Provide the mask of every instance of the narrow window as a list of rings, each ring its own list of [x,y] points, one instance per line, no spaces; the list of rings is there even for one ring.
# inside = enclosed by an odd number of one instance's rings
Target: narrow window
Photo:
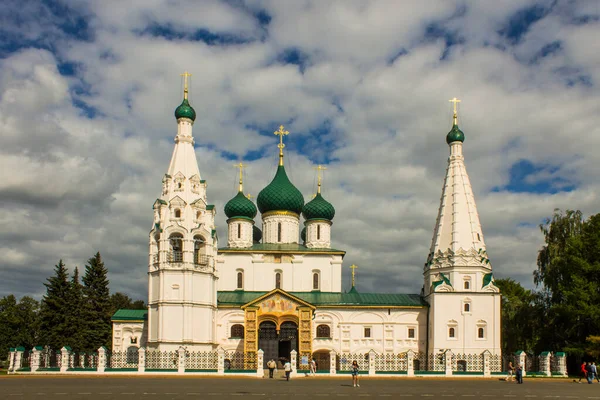
[[[467,281],[464,281],[464,289],[468,290],[469,288],[470,290],[470,283],[467,279]]]
[[[318,325],[317,328],[316,333],[318,338],[330,338],[330,327],[327,325]]]
[[[201,215],[201,211],[198,211],[196,214],[196,219],[200,219]]]
[[[233,338],[244,338],[244,326],[240,324],[236,324],[231,327],[231,332],[230,337]]]
[[[370,338],[371,336],[371,328],[367,327],[365,328],[364,329],[364,337],[366,338]]]
[[[237,289],[243,289],[243,272],[241,271],[240,270],[237,274]]]
[[[451,327],[450,329],[449,327],[449,335],[448,333],[449,338],[455,338],[455,328]]]
[[[477,235],[478,241],[481,241],[480,235],[478,232]]]
[[[281,273],[279,272],[277,272],[275,276],[275,287],[278,289],[282,288],[281,287]]]
[[[319,274],[315,272],[314,274],[313,272],[313,290],[319,290]]]
[[[281,242],[282,240],[282,228],[281,223],[278,223],[278,235],[277,233],[278,240],[276,241]]]
[[[470,312],[470,303],[465,303],[464,306],[464,312]]]
[[[317,240],[320,240],[320,225],[317,225]]]
[[[413,328],[409,328],[408,331],[408,338],[415,338],[415,329]]]
[[[237,235],[238,239],[241,238],[241,224],[237,224]]]
[[[481,327],[479,328],[478,329],[478,338],[483,339],[484,337],[485,331],[484,333],[484,329],[485,328]]]
[[[175,218],[180,218],[181,216],[181,211],[178,209],[176,209],[175,212]]]
[[[131,344],[137,344],[137,337],[131,337]]]

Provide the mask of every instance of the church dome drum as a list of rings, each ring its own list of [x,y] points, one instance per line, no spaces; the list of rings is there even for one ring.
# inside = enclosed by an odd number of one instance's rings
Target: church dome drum
[[[262,214],[271,211],[289,211],[298,214],[300,214],[304,205],[304,199],[301,193],[290,181],[282,164],[280,165],[274,178],[271,183],[260,192],[257,198],[257,202],[258,208]]]

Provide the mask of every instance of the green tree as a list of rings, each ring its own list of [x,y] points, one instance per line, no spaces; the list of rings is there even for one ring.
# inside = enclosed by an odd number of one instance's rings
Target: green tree
[[[79,279],[79,272],[77,266],[74,270],[70,284],[70,288],[67,301],[69,305],[69,309],[67,315],[67,335],[68,339],[67,344],[69,346],[74,350],[79,351],[87,347],[86,344],[86,339],[88,335],[87,328],[84,319],[85,315],[84,308],[84,300],[83,287]]]
[[[139,300],[133,301],[129,296],[125,294],[120,292],[116,292],[110,296],[111,310],[111,317],[118,309],[145,309],[146,306],[143,300]]]
[[[84,313],[85,313],[84,319],[86,326],[86,344],[84,350],[89,351],[97,350],[101,346],[110,347],[112,327],[111,326],[111,306],[109,292],[109,282],[107,276],[108,272],[104,265],[99,252],[89,259],[85,269],[85,273],[82,279],[84,286],[83,290],[85,303]]]
[[[62,260],[55,266],[54,276],[50,277],[44,285],[46,286],[46,293],[43,297],[40,312],[40,328],[41,340],[40,345],[47,345],[55,349],[59,349],[67,344],[68,334],[68,320],[69,306],[68,301],[71,286],[68,280],[68,275],[67,270]]]
[[[6,355],[10,347],[24,346],[26,349],[30,349],[38,343],[39,326],[38,322],[39,312],[39,302],[28,296],[22,297],[18,304],[14,295],[9,295],[0,299],[0,332],[0,354],[3,359]]]

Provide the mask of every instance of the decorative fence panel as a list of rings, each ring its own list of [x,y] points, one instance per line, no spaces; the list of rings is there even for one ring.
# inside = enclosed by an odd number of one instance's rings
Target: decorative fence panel
[[[40,356],[40,362],[39,369],[53,369],[60,368],[61,363],[62,359],[60,351],[56,352],[47,346],[42,352]]]
[[[479,372],[483,373],[483,354],[462,354],[452,354],[452,368],[453,372]]]
[[[419,353],[415,353],[413,360],[413,367],[414,371],[427,371],[427,357],[425,353],[423,352],[417,352]]]
[[[561,372],[560,365],[560,358],[553,354],[551,354],[550,360],[550,364],[551,372],[554,374],[558,374]]]
[[[218,352],[214,351],[207,351],[205,352],[200,351],[196,352],[186,352],[185,370],[218,370]]]
[[[146,370],[177,370],[179,357],[177,351],[168,351],[150,350],[146,350]]]
[[[108,361],[107,365],[108,365],[110,369],[137,369],[138,365],[138,351],[132,351],[129,350],[125,351],[115,351],[111,353],[107,353]]]
[[[397,354],[376,354],[375,359],[375,368],[376,372],[390,372],[407,371],[407,362],[408,358],[406,353],[401,353]]]
[[[337,370],[343,372],[348,372],[352,370],[352,365],[353,361],[357,361],[359,367],[359,371],[369,371],[369,353],[340,353],[337,357]]]
[[[536,372],[540,371],[539,358],[538,356],[534,354],[528,353],[526,356],[525,364],[525,368],[526,372]]]
[[[19,368],[17,369],[30,369],[31,367],[32,358],[31,357],[31,353],[28,351],[24,351],[22,355],[21,361],[21,365],[17,367]]]
[[[98,353],[94,352],[87,355],[87,360],[86,365],[88,368],[97,369],[98,365]]]
[[[433,372],[444,372],[445,370],[445,353],[440,353],[436,354],[429,354],[427,366],[427,370]]]
[[[244,352],[226,351],[225,353],[224,368],[225,372],[242,371],[255,371],[257,367],[256,353],[251,353],[245,354]]]

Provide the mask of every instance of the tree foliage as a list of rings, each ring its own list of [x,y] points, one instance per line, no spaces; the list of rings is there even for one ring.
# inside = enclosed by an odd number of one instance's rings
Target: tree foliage
[[[68,281],[68,272],[62,260],[54,268],[54,276],[51,276],[44,285],[46,286],[46,293],[42,300],[40,315],[40,322],[41,344],[50,346],[57,349],[67,344],[69,336],[68,318],[69,308],[69,300],[71,284]]]
[[[37,300],[27,296],[23,297],[18,303],[14,295],[9,295],[0,299],[0,354],[4,355],[7,354],[10,347],[24,346],[27,348],[31,348],[38,343],[39,337],[39,325],[38,320],[40,304]]]
[[[112,330],[111,325],[111,306],[109,292],[108,272],[102,260],[99,252],[88,260],[83,278],[83,292],[85,301],[84,314],[83,319],[86,325],[86,335],[85,350],[90,351],[95,350],[102,346],[110,347],[111,334]]]

